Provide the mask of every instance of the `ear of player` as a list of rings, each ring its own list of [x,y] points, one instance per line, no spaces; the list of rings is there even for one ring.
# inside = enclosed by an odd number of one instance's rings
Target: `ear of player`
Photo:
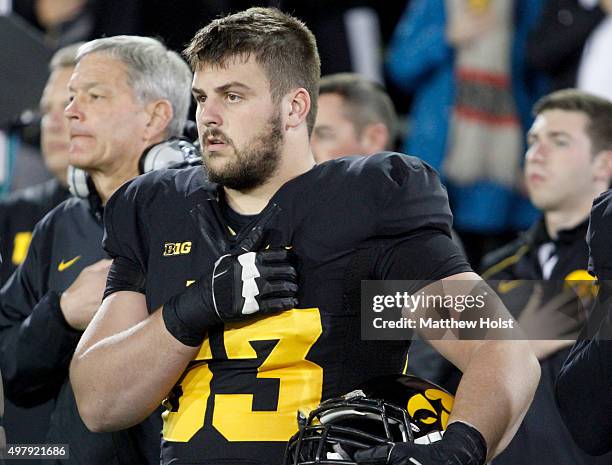
[[[461,422],[450,423],[440,441],[427,445],[423,445],[407,442],[383,445],[356,452],[354,456],[356,464],[362,465],[485,465],[487,450],[486,442],[480,432],[473,427]]]
[[[294,266],[295,258],[290,250],[284,248],[260,250],[263,227],[257,225],[234,249],[234,251],[219,258],[210,271],[180,294],[170,299],[163,307],[162,316],[167,329],[178,340],[184,344],[196,347],[201,344],[208,329],[212,326],[229,322],[241,321],[258,316],[293,309],[297,304],[297,273]]]

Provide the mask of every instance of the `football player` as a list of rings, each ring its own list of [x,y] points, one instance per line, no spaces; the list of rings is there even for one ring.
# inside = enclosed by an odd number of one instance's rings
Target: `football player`
[[[197,103],[197,123],[210,183],[205,181],[201,168],[151,173],[123,186],[110,200],[105,211],[106,249],[114,259],[102,305],[80,342],[71,365],[71,379],[79,409],[89,429],[108,432],[138,423],[164,401],[162,463],[216,464],[220,463],[269,464],[281,463],[286,443],[297,430],[296,410],[316,407],[321,401],[347,392],[372,376],[402,372],[408,341],[361,342],[358,288],[362,279],[426,279],[452,281],[478,279],[450,238],[451,216],[445,191],[433,169],[415,158],[395,153],[339,159],[315,166],[309,140],[316,116],[319,59],[313,34],[298,20],[275,9],[253,8],[215,20],[198,32],[185,52],[195,73],[191,91]],[[464,372],[450,423],[442,440],[432,445],[398,444],[392,449],[365,450],[359,459],[365,463],[482,464],[503,448],[519,424],[536,387],[540,368],[526,341],[432,341],[433,345]]]

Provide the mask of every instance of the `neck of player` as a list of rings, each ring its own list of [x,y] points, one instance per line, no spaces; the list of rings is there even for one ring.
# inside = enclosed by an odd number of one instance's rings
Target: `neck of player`
[[[224,187],[227,201],[230,207],[239,214],[246,215],[254,215],[260,213],[266,206],[275,193],[286,183],[310,170],[315,164],[314,156],[309,145],[305,143],[300,149],[292,148],[287,150],[288,144],[284,149],[278,169],[266,182],[252,190],[244,191],[240,191]]]

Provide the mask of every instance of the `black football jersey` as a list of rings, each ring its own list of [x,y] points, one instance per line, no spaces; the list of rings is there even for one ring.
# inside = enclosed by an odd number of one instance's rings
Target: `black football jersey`
[[[593,206],[590,217],[590,222],[587,237],[590,251],[589,264],[589,271],[600,280],[612,280],[612,247],[608,239],[612,228],[612,188],[603,193],[593,202]]]
[[[107,203],[105,247],[111,256],[129,260],[146,275],[145,294],[150,313],[210,270],[219,256],[227,253],[256,225],[264,226],[264,246],[291,246],[298,259],[299,308],[243,322],[221,325],[210,330],[200,350],[165,401],[162,453],[163,464],[280,464],[287,440],[298,430],[297,410],[309,411],[323,400],[347,392],[373,376],[403,371],[408,342],[361,341],[359,308],[347,294],[347,289],[359,288],[349,280],[393,278],[398,279],[428,279],[426,264],[420,264],[423,276],[384,276],[391,248],[380,247],[369,268],[356,264],[355,259],[370,241],[385,244],[429,230],[449,236],[451,216],[445,191],[435,171],[416,158],[394,153],[383,153],[369,157],[340,159],[322,164],[284,184],[261,213],[251,218],[241,230],[232,232],[225,220],[220,204],[223,189],[205,180],[201,168],[154,172],[140,177],[125,186]],[[437,278],[468,270],[467,263],[449,263],[436,270]]]

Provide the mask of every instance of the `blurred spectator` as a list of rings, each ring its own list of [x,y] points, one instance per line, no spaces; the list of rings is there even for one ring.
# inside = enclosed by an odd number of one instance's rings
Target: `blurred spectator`
[[[53,177],[45,166],[39,150],[39,126],[36,117],[41,95],[48,76],[49,64],[53,51],[44,44],[42,35],[17,15],[0,16],[0,81],[3,90],[0,94],[0,198],[4,198],[7,193],[49,180]]]
[[[24,190],[30,187],[44,183],[54,178],[53,174],[47,168],[43,157],[40,151],[40,127],[35,127],[39,122],[33,122],[34,126],[27,126],[18,128],[12,127],[8,135],[9,144],[8,163],[9,167],[6,172],[7,175],[0,195],[0,199],[4,200],[12,193]]]
[[[308,24],[319,40],[323,74],[354,71],[379,82],[383,82],[382,52],[403,8],[401,2],[383,3],[370,0],[344,0],[332,2],[321,0],[213,0],[204,1],[182,0],[128,0],[13,0],[13,9],[45,34],[50,45],[56,47],[76,41],[120,34],[134,34],[161,38],[168,47],[176,51],[181,51],[201,26],[221,15],[242,10],[252,6],[275,6],[297,16]],[[402,108],[407,106],[406,99],[398,99]],[[396,90],[392,85],[392,94],[395,98]]]
[[[576,446],[562,420],[554,400],[554,385],[556,377],[585,319],[585,307],[592,303],[594,287],[585,282],[593,279],[587,274],[588,254],[586,235],[591,204],[600,193],[606,190],[612,177],[612,133],[608,124],[612,119],[612,103],[574,89],[555,92],[543,98],[535,106],[536,119],[529,131],[525,170],[526,184],[531,200],[542,212],[543,218],[519,239],[485,257],[483,274],[515,317],[529,338],[542,369],[540,382],[531,406],[512,442],[494,461],[494,465],[534,464],[543,465],[591,465],[612,463],[612,456],[597,459],[589,457]],[[542,448],[545,443],[554,444],[553,448]]]
[[[120,0],[13,0],[13,10],[42,31],[47,41],[51,47],[62,47],[78,41],[86,40],[104,35],[110,36],[125,33],[133,33],[142,30],[141,1],[137,0],[124,1]]]
[[[606,13],[606,17],[600,22],[589,36],[583,52],[578,70],[577,87],[583,90],[608,99],[612,101],[612,62],[609,57],[612,56],[612,0],[599,0],[599,7]]]
[[[280,0],[209,0],[205,1],[177,0],[170,2],[165,0],[13,0],[13,10],[41,30],[51,46],[58,47],[78,41],[123,34],[131,34],[157,37],[161,38],[168,47],[176,51],[181,51],[200,27],[220,15],[243,9],[250,6],[266,6],[280,3]]]
[[[382,86],[357,74],[349,73],[341,73],[322,77],[320,84],[317,116],[311,142],[317,163],[347,155],[369,155],[386,150],[393,150],[397,126],[397,118],[392,102]]]
[[[529,64],[544,73],[550,78],[552,90],[576,87],[578,68],[585,43],[593,31],[605,16],[604,12],[597,4],[598,0],[547,0],[541,17],[528,39],[527,58]]]
[[[5,259],[0,266],[0,285],[5,282],[13,271],[24,259],[27,253],[33,227],[44,215],[68,196],[66,173],[68,165],[69,136],[67,123],[62,112],[69,101],[68,82],[75,65],[76,53],[79,43],[59,50],[52,59],[50,65],[50,76],[44,89],[40,103],[41,123],[41,150],[46,166],[55,178],[47,182],[14,192],[7,198],[0,202],[0,252]]]
[[[524,49],[528,32],[539,16],[540,0],[519,0],[515,2],[500,0],[459,2],[452,0],[412,0],[396,30],[390,46],[388,61],[389,74],[396,84],[414,95],[408,134],[403,145],[404,152],[422,158],[440,171],[446,180],[457,229],[463,239],[471,261],[476,264],[482,253],[500,241],[495,235],[506,231],[523,229],[531,224],[537,215],[526,199],[516,193],[520,170],[521,152],[520,133],[531,124],[530,107],[542,92],[543,84],[526,69],[524,62]]]
[[[66,184],[66,172],[68,164],[69,137],[68,126],[63,114],[64,109],[69,100],[68,83],[76,62],[76,54],[79,43],[59,50],[53,57],[50,64],[50,76],[44,89],[40,104],[41,116],[41,150],[47,167],[55,176],[53,180],[15,192],[0,202],[0,252],[4,258],[0,266],[0,286],[5,282],[20,263],[24,260],[27,253],[35,224],[48,212],[69,196]],[[7,400],[5,422],[9,443],[16,444],[27,444],[44,443],[52,407],[52,402],[47,402],[32,408],[19,408]]]

